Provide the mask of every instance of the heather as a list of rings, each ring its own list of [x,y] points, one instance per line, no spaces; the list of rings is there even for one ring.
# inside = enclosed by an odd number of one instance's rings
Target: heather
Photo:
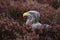
[[[56,0],[0,0],[0,40],[60,40],[60,1]],[[30,10],[36,10],[40,12],[41,18],[40,16],[40,21],[42,24],[46,23],[44,24],[48,24],[52,27],[50,27],[46,29],[41,28],[40,30],[34,30],[30,27],[26,26],[25,23],[26,19],[24,18],[22,17],[24,16],[22,16],[24,12],[25,12]]]

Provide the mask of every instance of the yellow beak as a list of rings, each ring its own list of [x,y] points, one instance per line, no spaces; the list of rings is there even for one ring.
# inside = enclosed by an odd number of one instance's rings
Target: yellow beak
[[[27,12],[24,12],[26,13],[23,13],[23,18],[24,16],[28,16],[31,15]]]

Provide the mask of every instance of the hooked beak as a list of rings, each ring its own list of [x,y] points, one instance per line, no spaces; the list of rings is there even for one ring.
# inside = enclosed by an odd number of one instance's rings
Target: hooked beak
[[[23,12],[23,17],[31,15],[27,12],[25,12],[24,14]]]

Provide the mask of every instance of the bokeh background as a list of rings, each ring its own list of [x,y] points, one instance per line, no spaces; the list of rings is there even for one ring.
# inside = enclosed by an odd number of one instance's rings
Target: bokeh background
[[[60,40],[60,0],[0,0],[0,40]],[[24,16],[22,16],[24,12],[29,11],[30,10],[35,10],[40,12],[40,17],[41,15],[40,20],[40,22],[43,24],[48,24],[52,27],[50,28],[42,30],[44,29],[39,29],[43,31],[40,32],[39,30],[34,31],[34,30],[26,26],[25,23],[26,19],[24,18],[22,17]]]

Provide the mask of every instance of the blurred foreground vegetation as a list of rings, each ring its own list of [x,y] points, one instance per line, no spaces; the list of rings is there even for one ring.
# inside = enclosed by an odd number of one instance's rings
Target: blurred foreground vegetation
[[[60,40],[60,1],[56,0],[0,0],[0,40]],[[24,18],[23,20],[22,14],[27,11],[29,11],[30,10],[35,10],[39,11],[41,15],[40,20],[41,23],[43,23],[51,25],[52,27],[48,29],[44,29],[46,30],[41,32],[43,33],[38,33],[39,32],[41,31],[37,31],[37,33],[31,29],[28,29],[30,28],[24,25],[26,24],[24,24],[26,20]],[[42,28],[42,30],[43,30],[43,29]]]

